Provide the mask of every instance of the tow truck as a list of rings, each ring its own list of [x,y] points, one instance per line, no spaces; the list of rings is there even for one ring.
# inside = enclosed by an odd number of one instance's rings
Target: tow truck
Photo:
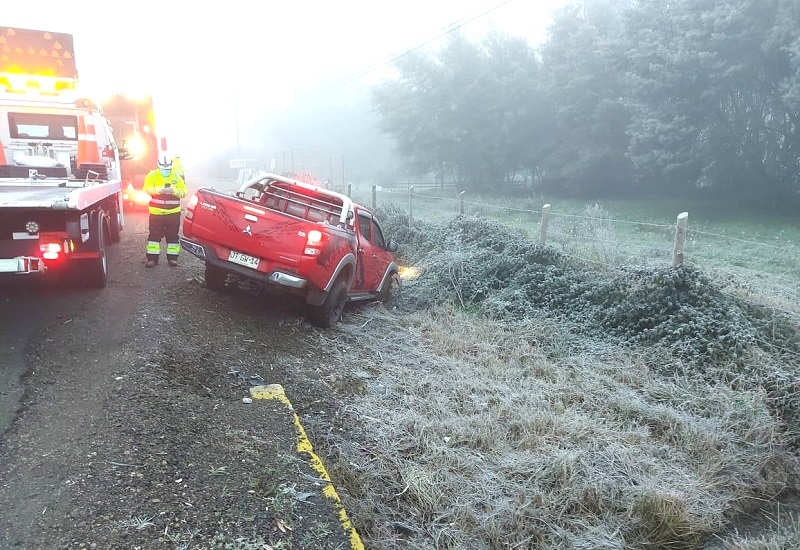
[[[123,205],[126,211],[145,211],[152,198],[143,189],[144,180],[148,172],[156,167],[159,151],[166,151],[166,137],[159,140],[157,133],[153,97],[148,95],[136,96],[117,92],[102,101],[104,113],[110,124],[115,140],[118,145],[121,163]]]
[[[0,27],[0,275],[41,276],[78,281],[87,286],[103,288],[108,280],[107,246],[120,241],[124,225],[119,151],[101,105],[79,90],[72,34],[8,27]]]

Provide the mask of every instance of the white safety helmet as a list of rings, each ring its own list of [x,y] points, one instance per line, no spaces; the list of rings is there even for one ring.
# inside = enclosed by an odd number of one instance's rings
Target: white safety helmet
[[[164,152],[159,155],[158,160],[158,167],[165,170],[170,170],[173,165],[173,157],[169,154]]]

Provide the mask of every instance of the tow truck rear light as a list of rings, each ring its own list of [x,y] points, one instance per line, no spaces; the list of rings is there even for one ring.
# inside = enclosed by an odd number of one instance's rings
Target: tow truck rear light
[[[40,242],[39,246],[42,258],[46,260],[53,261],[58,260],[67,254],[74,252],[75,245],[71,239],[65,239],[61,240],[56,240]]]
[[[322,249],[329,236],[327,233],[314,229],[309,231],[307,234],[307,239],[304,251],[304,255],[309,256],[316,256],[320,255]]]
[[[40,250],[42,253],[42,257],[47,260],[57,260],[59,256],[62,251],[62,246],[58,243],[45,243],[40,245]]]

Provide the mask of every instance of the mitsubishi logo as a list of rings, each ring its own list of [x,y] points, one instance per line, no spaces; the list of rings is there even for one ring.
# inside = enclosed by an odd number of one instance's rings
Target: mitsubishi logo
[[[247,225],[243,231],[241,232],[245,234],[246,234],[250,236],[253,236],[250,226],[251,225]]]

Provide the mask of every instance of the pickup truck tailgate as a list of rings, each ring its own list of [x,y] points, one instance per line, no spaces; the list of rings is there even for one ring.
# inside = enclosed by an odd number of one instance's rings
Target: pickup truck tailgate
[[[193,216],[184,218],[183,232],[186,237],[213,244],[219,258],[267,272],[279,266],[292,269],[300,264],[307,237],[309,222],[276,213],[255,203],[209,189],[202,189],[197,192],[198,200]],[[257,264],[240,254],[260,260]]]

